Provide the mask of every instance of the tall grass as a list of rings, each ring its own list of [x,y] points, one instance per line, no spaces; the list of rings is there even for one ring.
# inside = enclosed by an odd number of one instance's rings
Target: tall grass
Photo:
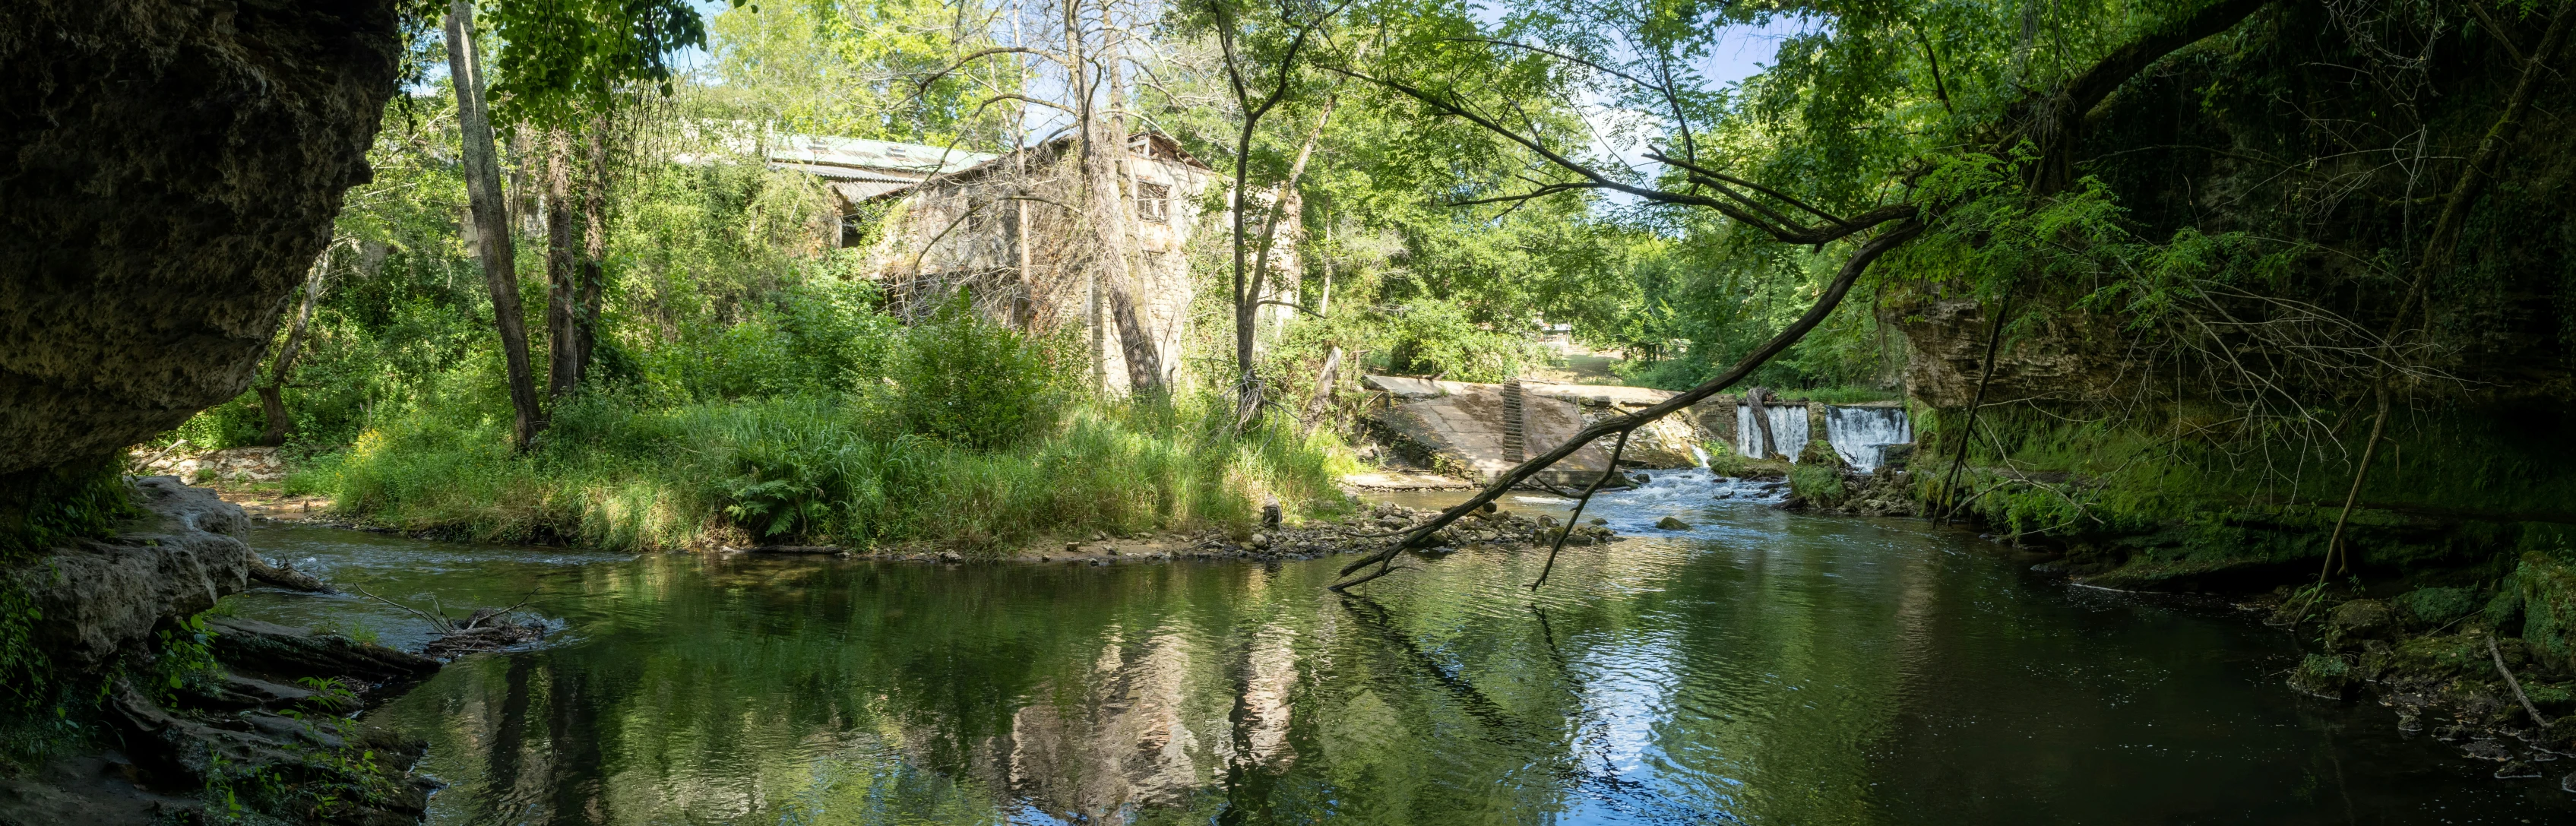
[[[1008,447],[986,448],[921,435],[904,424],[910,412],[864,396],[795,397],[652,406],[599,395],[560,409],[538,448],[517,456],[508,448],[508,420],[485,405],[427,406],[367,430],[348,450],[313,463],[290,486],[334,495],[338,512],[388,527],[494,541],[566,542],[615,549],[690,549],[724,544],[803,543],[874,547],[927,541],[968,552],[993,553],[1043,537],[1248,526],[1272,496],[1291,511],[1338,507],[1334,478],[1353,468],[1348,452],[1329,433],[1301,434],[1289,421],[1273,421],[1242,436],[1227,435],[1222,400],[1073,402],[1039,432]]]

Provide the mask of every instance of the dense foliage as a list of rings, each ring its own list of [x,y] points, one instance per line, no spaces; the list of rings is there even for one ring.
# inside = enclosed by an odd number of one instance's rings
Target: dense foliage
[[[1628,380],[1679,389],[1721,372],[1805,313],[1869,239],[1914,232],[1861,275],[1841,309],[1745,381],[1819,397],[1921,400],[1926,465],[1948,463],[1972,426],[1960,409],[1984,401],[1969,463],[2073,475],[2055,489],[1971,473],[1959,485],[2009,488],[1973,505],[2022,529],[2127,528],[2222,508],[2314,507],[2352,479],[2364,456],[2412,455],[2423,472],[2472,479],[2481,460],[2455,448],[2505,449],[2494,410],[2564,396],[2569,382],[2569,208],[2549,196],[2567,164],[2567,84],[2532,68],[2565,19],[2558,5],[2129,0],[2050,5],[1999,2],[1624,4],[1531,0],[1486,9],[1444,0],[1163,6],[862,3],[816,0],[715,17],[709,69],[617,110],[618,149],[595,392],[565,403],[558,445],[598,439],[601,417],[824,409],[869,435],[1023,457],[1091,422],[1162,422],[1065,381],[1089,369],[1062,330],[1009,331],[942,315],[916,327],[885,313],[860,261],[838,250],[833,200],[810,178],[764,168],[749,150],[781,129],[1001,151],[1062,130],[1068,42],[1035,33],[1070,25],[1084,48],[1114,48],[1116,110],[1230,172],[1238,152],[1249,191],[1294,186],[1293,259],[1273,297],[1302,309],[1261,324],[1261,370],[1296,416],[1332,352],[1372,370],[1497,381],[1551,358],[1542,330],[1620,353]],[[496,403],[498,366],[460,232],[453,124],[439,95],[398,104],[378,151],[378,180],[353,196],[307,360],[289,387],[299,453],[327,456],[372,434],[468,433]],[[1204,288],[1183,362],[1202,378],[1232,370],[1225,239],[1206,232],[1190,246]],[[708,497],[716,522],[820,531],[821,518],[764,492],[830,488],[805,476],[713,467],[738,492]],[[247,441],[260,419],[247,395],[175,433],[209,446]],[[2368,497],[2426,499],[2394,472],[2363,481]],[[1279,103],[1246,133],[1241,92],[1275,90]],[[2531,490],[2559,490],[2552,469],[2514,470]],[[1745,42],[1768,43],[1764,65],[1740,67]]]

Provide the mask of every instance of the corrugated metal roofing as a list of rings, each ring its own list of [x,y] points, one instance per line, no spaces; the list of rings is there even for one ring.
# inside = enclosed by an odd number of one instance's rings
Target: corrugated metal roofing
[[[832,178],[849,180],[916,181],[931,175],[962,170],[995,160],[998,155],[925,145],[819,135],[781,134],[765,153],[771,164]]]

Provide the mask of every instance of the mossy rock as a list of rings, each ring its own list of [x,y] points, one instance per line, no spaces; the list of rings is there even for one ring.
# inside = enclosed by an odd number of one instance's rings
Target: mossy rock
[[[2576,607],[2576,568],[2539,553],[2525,554],[2514,578],[2520,598],[2521,636],[2531,644],[2537,659],[2554,670],[2567,671],[2576,656]]]
[[[1813,439],[1801,448],[1797,464],[1802,467],[1828,468],[1839,471],[1848,469],[1849,465],[1827,441],[1822,439]]]
[[[2542,684],[2525,684],[2525,693],[2535,706],[2552,716],[2563,715],[2570,706],[2576,706],[2576,692],[2562,685]]]
[[[2481,607],[2472,588],[2458,588],[2426,587],[2409,592],[2391,600],[2403,617],[2421,627],[2439,627],[2463,618]]]
[[[1830,466],[1802,463],[1789,472],[1789,481],[1792,494],[1810,504],[1829,507],[1839,504],[1850,497],[1851,492],[1842,471]]]
[[[2354,679],[2352,664],[2340,656],[2327,654],[2310,654],[2290,676],[2287,682],[2292,689],[2315,696],[2341,700],[2344,690]]]
[[[2480,637],[2464,634],[2448,636],[2408,638],[2398,642],[2387,658],[2385,671],[2409,677],[2446,679],[2492,673],[2492,663]]]

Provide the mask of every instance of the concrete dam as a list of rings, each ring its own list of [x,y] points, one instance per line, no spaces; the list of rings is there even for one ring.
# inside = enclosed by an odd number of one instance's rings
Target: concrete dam
[[[1458,382],[1394,376],[1365,376],[1362,384],[1384,396],[1372,420],[1416,461],[1465,483],[1487,484],[1524,461],[1563,444],[1589,424],[1667,401],[1678,393],[1648,388],[1516,381],[1497,384]],[[1888,448],[1913,442],[1911,422],[1901,401],[1835,405],[1796,399],[1768,398],[1758,404],[1748,403],[1742,394],[1720,394],[1638,429],[1620,458],[1623,465],[1649,469],[1706,466],[1709,447],[1720,445],[1744,457],[1795,462],[1809,441],[1821,438],[1851,468],[1866,473],[1884,463]],[[1562,486],[1582,484],[1599,475],[1609,460],[1612,438],[1588,444],[1537,477],[1541,483]]]

